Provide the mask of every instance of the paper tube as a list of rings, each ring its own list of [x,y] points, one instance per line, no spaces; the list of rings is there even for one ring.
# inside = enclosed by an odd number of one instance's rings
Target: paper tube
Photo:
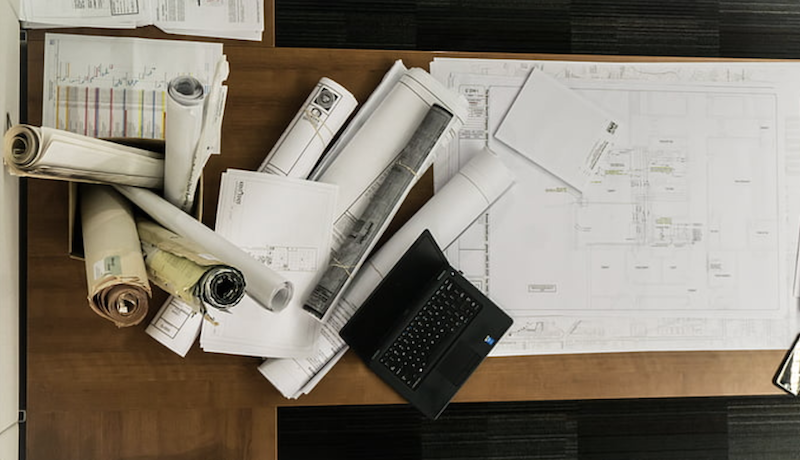
[[[276,313],[286,307],[293,293],[293,285],[274,271],[207,227],[154,193],[145,189],[127,186],[115,186],[119,191],[164,227],[206,249],[208,253],[230,265],[236,267],[244,273],[246,284],[246,292],[263,307]]]
[[[119,327],[136,325],[144,319],[148,310],[148,298],[151,294],[136,227],[129,202],[110,187],[97,185],[82,185],[80,189],[80,206],[89,304],[98,315],[113,322]]]
[[[167,93],[164,180],[164,196],[170,203],[181,208],[186,212],[190,212],[192,201],[187,198],[188,192],[191,188],[191,174],[195,159],[195,154],[202,127],[205,96],[202,83],[194,77],[188,76],[181,76],[173,79],[169,82]]]
[[[16,125],[5,133],[3,158],[11,173],[16,175],[94,183],[120,184],[151,188],[159,188],[163,187],[164,162],[161,154],[51,128],[41,128],[28,125]]]
[[[167,292],[182,299],[198,312],[205,313],[204,305],[209,305],[219,310],[227,310],[239,303],[245,293],[245,283],[243,274],[237,269],[225,264],[190,241],[150,221],[140,218],[136,222],[149,279]]]

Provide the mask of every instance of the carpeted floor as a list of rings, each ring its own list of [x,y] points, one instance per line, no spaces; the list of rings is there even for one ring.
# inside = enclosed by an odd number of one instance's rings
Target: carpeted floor
[[[354,0],[334,1],[312,0],[278,0],[276,6],[276,44],[283,47],[311,47],[524,52],[721,57],[800,58],[800,2],[793,0],[681,0],[667,1],[641,0]]]
[[[686,460],[690,459],[771,460],[794,460],[800,457],[800,402],[788,397],[713,398],[500,403],[452,404],[437,421],[429,421],[407,406],[356,406],[280,408],[278,457],[283,460],[328,459],[477,459],[510,460],[514,459],[551,460],[583,459],[590,460]]]

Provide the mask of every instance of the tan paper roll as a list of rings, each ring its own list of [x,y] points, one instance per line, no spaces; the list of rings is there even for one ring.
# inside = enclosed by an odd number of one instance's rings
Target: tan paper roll
[[[134,326],[144,319],[148,310],[148,298],[152,295],[143,258],[135,222],[129,202],[110,187],[99,185],[80,185],[80,204],[89,305],[98,315],[113,322],[119,327]]]
[[[151,221],[137,217],[137,228],[141,242],[149,279],[167,292],[183,300],[197,312],[205,313],[205,306],[209,305],[219,310],[227,310],[240,302],[245,292],[245,284],[244,275],[237,269],[224,263],[194,243],[170,231]]]

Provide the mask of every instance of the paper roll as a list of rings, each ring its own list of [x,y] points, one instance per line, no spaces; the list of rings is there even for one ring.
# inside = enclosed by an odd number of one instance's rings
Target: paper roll
[[[4,160],[11,173],[15,175],[93,183],[120,184],[151,188],[159,188],[163,187],[164,162],[161,154],[50,128],[25,125],[16,125],[7,131],[4,137]]]
[[[267,156],[257,171],[290,177],[306,179],[322,155],[326,148],[357,106],[357,101],[353,95],[342,86],[330,79],[323,76]]]
[[[195,155],[202,128],[205,95],[202,83],[196,78],[189,76],[179,76],[169,82],[167,93],[164,180],[164,196],[168,201],[186,212],[190,212],[193,201],[188,195],[189,191],[192,187],[192,171],[195,160]]]
[[[97,185],[82,185],[80,189],[80,206],[89,304],[98,315],[113,322],[119,327],[136,325],[144,319],[148,310],[148,299],[151,294],[136,227],[129,202],[110,187]]]
[[[182,299],[198,312],[204,313],[206,305],[225,311],[235,306],[244,297],[245,289],[244,275],[236,268],[225,264],[215,257],[209,254],[192,242],[150,221],[140,218],[136,222],[149,279],[167,292]]]
[[[218,234],[154,193],[145,189],[126,186],[116,186],[117,190],[134,203],[156,221],[173,232],[193,242],[218,259],[240,270],[245,275],[246,292],[263,307],[271,311],[277,312],[285,308],[293,294],[293,287],[290,282]]]

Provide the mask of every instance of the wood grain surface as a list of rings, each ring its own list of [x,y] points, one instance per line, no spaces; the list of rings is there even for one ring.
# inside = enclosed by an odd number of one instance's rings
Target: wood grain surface
[[[205,353],[196,345],[183,360],[146,335],[143,329],[166,296],[160,291],[153,300],[148,320],[138,327],[121,329],[93,314],[87,303],[83,263],[67,257],[67,184],[53,181],[28,180],[28,240],[28,459],[33,460],[74,459],[276,459],[276,407],[284,405],[318,405],[402,403],[401,399],[366,369],[354,355],[348,354],[311,394],[292,402],[285,399],[255,370],[261,359]],[[493,358],[486,361],[457,396],[455,401],[498,401],[777,394],[770,380],[783,355],[781,351],[745,352],[696,352],[636,353]],[[437,53],[415,52],[272,48],[271,43],[225,42],[225,51],[231,64],[230,89],[223,131],[223,153],[213,158],[206,170],[204,222],[213,226],[220,173],[228,168],[254,169],[262,160],[320,77],[327,76],[349,88],[362,103],[395,59],[402,59],[407,66],[425,67]],[[30,123],[41,123],[43,32],[31,32],[28,53]],[[429,198],[433,187],[430,173],[416,187],[391,226],[392,232]],[[588,59],[580,56],[490,55],[497,57],[556,59]],[[136,35],[176,38],[147,28]],[[87,31],[106,35],[119,32]]]

